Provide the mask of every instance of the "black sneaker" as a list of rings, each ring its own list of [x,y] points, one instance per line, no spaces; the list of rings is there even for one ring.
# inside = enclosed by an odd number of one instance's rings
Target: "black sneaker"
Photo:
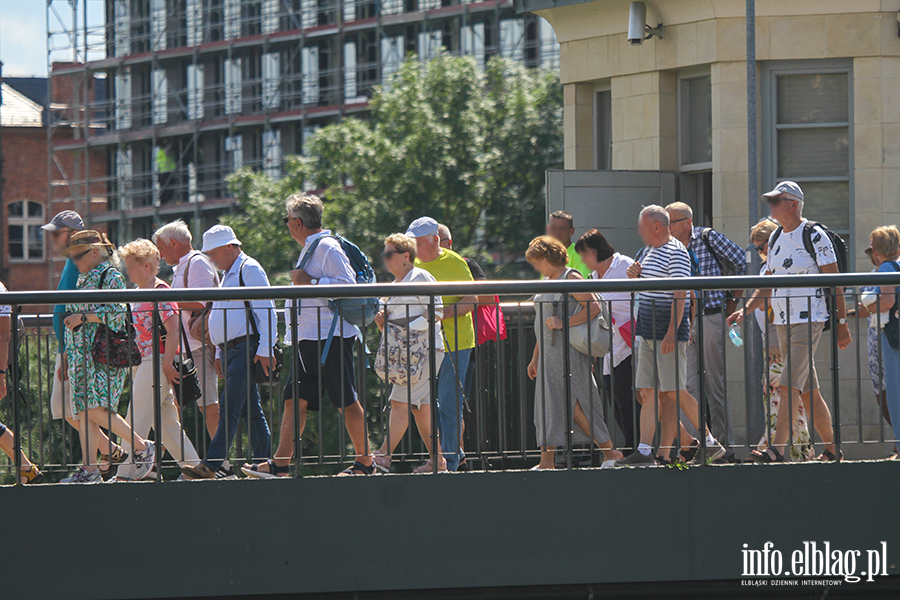
[[[228,479],[238,479],[234,471],[230,466],[227,469],[222,466],[215,472],[215,480]]]
[[[682,449],[681,452],[682,462],[687,463],[693,460],[697,453],[699,449],[699,440],[694,439],[689,449]]]
[[[656,465],[657,463],[655,459],[652,455],[644,455],[640,451],[636,451],[623,459],[614,462],[616,467],[639,467]]]

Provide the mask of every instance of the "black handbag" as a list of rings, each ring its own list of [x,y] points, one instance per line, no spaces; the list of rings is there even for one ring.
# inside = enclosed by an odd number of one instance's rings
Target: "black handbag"
[[[179,405],[183,408],[199,400],[202,396],[202,389],[200,385],[197,372],[190,347],[180,315],[179,316],[179,326],[186,356],[176,356],[173,362],[173,365],[180,375],[180,382],[173,384],[174,395]]]
[[[888,323],[884,325],[883,330],[891,348],[895,350],[900,349],[900,320],[898,320],[898,301],[900,301],[900,294],[895,294],[895,303],[889,312],[889,318]],[[891,266],[895,272],[900,270],[896,261],[889,261]]]
[[[280,377],[283,369],[284,355],[282,348],[276,343],[272,348],[271,375],[271,380],[276,383],[280,383]],[[248,320],[252,329],[252,336],[258,345],[260,338],[258,328],[254,319],[251,306],[249,301],[244,301],[247,321]],[[254,374],[256,383],[266,383],[270,381],[270,375],[266,374],[261,363],[254,361]],[[243,262],[239,268],[239,283],[240,287],[245,287],[242,275]]]
[[[142,360],[140,349],[136,342],[130,305],[126,304],[127,317],[125,330],[121,331],[116,331],[108,327],[104,323],[100,323],[95,333],[91,348],[91,354],[94,362],[113,368],[126,368],[140,365]],[[102,289],[107,274],[112,267],[108,267],[102,274],[99,282],[98,289]]]

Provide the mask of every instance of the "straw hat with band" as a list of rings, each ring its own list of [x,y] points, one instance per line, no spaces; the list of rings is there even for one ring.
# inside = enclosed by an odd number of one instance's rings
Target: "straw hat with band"
[[[94,230],[83,230],[75,233],[70,237],[69,244],[62,253],[65,256],[71,258],[73,253],[79,253],[82,251],[91,249],[95,247],[103,247],[109,249],[111,253],[115,249],[115,245],[110,242],[104,233],[100,233]]]

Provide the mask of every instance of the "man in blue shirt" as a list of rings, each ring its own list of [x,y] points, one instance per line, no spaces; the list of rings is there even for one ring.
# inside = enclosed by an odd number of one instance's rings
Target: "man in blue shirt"
[[[55,305],[53,315],[53,327],[57,342],[57,352],[51,396],[51,415],[54,420],[65,419],[76,431],[80,430],[77,422],[81,417],[73,412],[71,390],[68,385],[63,318],[65,311],[65,305]],[[65,210],[54,216],[50,222],[41,228],[47,233],[55,253],[61,255],[69,244],[69,239],[72,234],[85,229],[82,217],[75,211]],[[58,291],[76,289],[79,276],[79,272],[73,260],[67,257],[57,288]],[[111,455],[112,463],[122,463],[127,457],[121,449],[113,443],[114,450]],[[105,434],[101,444],[101,448],[108,448],[107,441]],[[104,457],[105,461],[109,462],[111,457]]]

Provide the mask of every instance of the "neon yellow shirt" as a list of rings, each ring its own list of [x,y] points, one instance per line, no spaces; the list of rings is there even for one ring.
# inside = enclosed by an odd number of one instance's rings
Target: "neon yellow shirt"
[[[430,273],[439,282],[474,281],[470,270],[464,259],[451,250],[443,249],[440,255],[435,260],[428,262],[422,262],[417,258],[414,265]],[[445,318],[442,323],[443,329],[447,342],[447,351],[453,351],[475,348],[475,334],[471,312],[457,318]],[[460,300],[462,296],[442,296],[444,316],[453,315],[453,305]]]
[[[591,270],[587,268],[581,259],[579,254],[575,250],[575,244],[571,243],[567,249],[567,252],[569,259],[568,267],[575,269],[586,279],[590,278]]]

